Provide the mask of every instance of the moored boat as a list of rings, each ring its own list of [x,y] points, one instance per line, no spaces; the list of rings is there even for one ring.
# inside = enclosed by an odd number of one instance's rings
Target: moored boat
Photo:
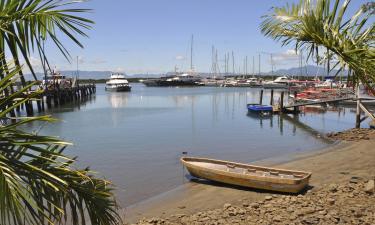
[[[252,104],[247,104],[248,111],[250,112],[262,114],[271,114],[273,111],[273,107],[269,105]]]
[[[111,75],[109,80],[106,83],[105,90],[108,91],[123,92],[127,92],[131,91],[131,87],[123,74],[117,73],[119,74],[113,74]]]
[[[289,170],[266,167],[256,166],[226,161],[203,158],[189,157],[182,157],[181,162],[187,169],[192,176],[205,179],[228,184],[252,188],[261,189],[272,191],[292,193],[300,193],[308,184],[311,174],[308,172]]]
[[[263,88],[268,89],[286,89],[290,86],[291,80],[289,77],[285,76],[280,76],[282,77],[278,77],[273,81],[267,81],[263,82]]]

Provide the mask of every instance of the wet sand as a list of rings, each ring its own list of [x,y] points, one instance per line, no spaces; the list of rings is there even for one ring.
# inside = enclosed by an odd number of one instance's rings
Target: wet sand
[[[352,177],[360,177],[365,179],[369,179],[375,176],[375,134],[371,134],[369,140],[344,141],[337,143],[330,147],[322,150],[311,153],[295,156],[287,162],[277,163],[277,159],[253,163],[259,165],[268,165],[276,166],[280,168],[309,171],[313,173],[310,183],[312,190],[318,190],[330,184],[343,182],[348,180]],[[211,209],[220,208],[226,203],[235,204],[240,204],[243,200],[253,202],[263,199],[270,192],[263,192],[255,190],[236,188],[209,182],[191,182],[187,181],[187,183],[173,190],[129,207],[124,210],[125,223],[133,223],[143,218],[157,217],[162,218],[177,214],[191,214]]]

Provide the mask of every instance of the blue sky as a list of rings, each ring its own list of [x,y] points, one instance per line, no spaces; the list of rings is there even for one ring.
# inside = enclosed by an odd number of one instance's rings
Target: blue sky
[[[234,51],[235,56],[236,70],[241,67],[245,56],[249,56],[249,70],[252,71],[252,57],[256,55],[256,65],[259,52],[271,52],[275,54],[276,69],[298,66],[298,60],[291,55],[292,46],[282,48],[280,44],[263,36],[260,32],[259,25],[261,21],[261,16],[267,13],[272,6],[281,6],[295,1],[291,0],[91,0],[85,3],[79,3],[81,7],[94,9],[87,16],[96,22],[93,29],[87,32],[90,38],[81,38],[85,48],[81,49],[77,47],[70,41],[63,39],[66,46],[70,51],[73,57],[79,56],[80,70],[101,70],[122,71],[129,74],[140,73],[164,73],[172,70],[176,66],[182,69],[189,69],[189,50],[191,34],[194,34],[194,64],[197,71],[208,72],[211,67],[211,48],[213,44],[218,49],[219,60],[223,60],[224,53]],[[61,69],[75,69],[76,65],[68,63],[55,47],[48,45],[48,52],[51,63]],[[270,71],[270,66],[269,56],[263,54],[261,61],[262,71]],[[354,12],[366,0],[353,0],[350,12]]]

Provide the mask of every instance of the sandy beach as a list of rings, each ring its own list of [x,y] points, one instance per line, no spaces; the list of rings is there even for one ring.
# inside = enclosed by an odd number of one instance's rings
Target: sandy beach
[[[313,173],[310,183],[309,189],[313,192],[317,192],[333,184],[344,184],[349,183],[352,178],[358,178],[362,183],[375,177],[375,132],[365,129],[363,130],[352,130],[327,135],[339,141],[330,147],[325,149],[302,155],[294,156],[287,162],[275,164],[274,160],[258,162],[257,165],[271,165],[280,168],[309,171]],[[125,223],[134,223],[143,218],[169,218],[173,215],[190,215],[209,210],[223,208],[224,204],[237,205],[241,205],[245,201],[250,203],[263,200],[267,196],[271,194],[275,196],[283,196],[283,195],[255,190],[235,188],[223,185],[215,184],[208,182],[191,182],[187,181],[187,183],[175,189],[127,208],[124,211]]]

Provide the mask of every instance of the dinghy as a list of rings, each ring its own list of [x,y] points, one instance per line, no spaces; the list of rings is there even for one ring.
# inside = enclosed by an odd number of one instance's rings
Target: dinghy
[[[273,111],[273,107],[269,105],[252,104],[247,104],[248,111],[253,113],[262,114],[271,114]]]
[[[311,174],[312,173],[306,172],[280,169],[243,164],[219,160],[191,157],[182,157],[181,160],[182,164],[186,167],[190,174],[195,177],[214,181],[234,185],[265,190],[290,193],[297,193],[303,190],[308,184]]]

